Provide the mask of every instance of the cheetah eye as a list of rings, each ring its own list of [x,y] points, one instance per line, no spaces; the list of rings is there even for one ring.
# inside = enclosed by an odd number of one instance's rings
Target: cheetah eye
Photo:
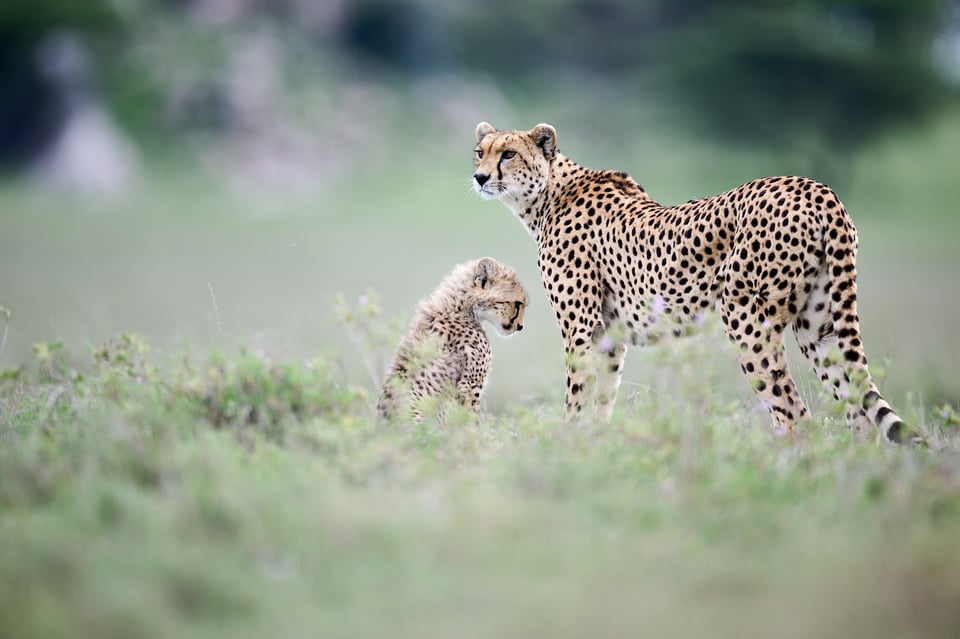
[[[502,152],[501,157],[502,160],[509,160],[513,158],[516,154],[516,151],[510,150],[506,150]]]
[[[477,159],[482,159],[483,155],[483,153],[482,149],[475,149],[475,155]]]

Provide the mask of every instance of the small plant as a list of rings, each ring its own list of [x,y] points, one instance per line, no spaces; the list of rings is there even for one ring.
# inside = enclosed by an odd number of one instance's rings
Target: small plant
[[[100,347],[91,349],[97,375],[90,381],[99,388],[100,394],[115,399],[137,392],[142,386],[152,384],[160,380],[160,371],[148,363],[149,347],[146,341],[137,334],[123,333]]]
[[[318,359],[303,363],[274,362],[244,350],[237,358],[229,361],[219,356],[213,356],[197,371],[187,362],[183,371],[170,382],[174,396],[186,398],[194,410],[216,428],[253,428],[274,439],[282,439],[287,424],[316,417],[339,418],[361,411],[366,399],[365,393],[346,385],[328,362]]]
[[[58,340],[53,342],[37,342],[32,344],[32,349],[34,353],[38,369],[38,374],[40,382],[52,383],[64,381],[69,377],[70,369],[63,350],[63,343]]]
[[[0,362],[2,362],[3,355],[5,348],[8,332],[9,324],[12,314],[10,310],[0,305],[0,318],[3,318],[4,322],[2,336],[0,336]]]
[[[937,413],[943,421],[943,427],[957,428],[960,424],[960,413],[953,406],[946,404],[937,411]]]
[[[91,349],[95,363],[103,370],[108,370],[134,380],[141,381],[149,381],[156,378],[158,372],[148,364],[149,346],[143,338],[134,333],[123,333],[98,348]]]
[[[2,361],[8,334],[9,324],[12,314],[10,310],[0,305],[0,316],[3,320],[3,330],[0,336],[0,365]],[[20,379],[23,373],[23,366],[6,368],[0,367],[0,383],[7,382],[16,381]]]
[[[355,305],[349,304],[344,295],[339,293],[334,296],[334,318],[337,324],[345,329],[349,338],[361,356],[364,366],[372,381],[375,388],[379,387],[403,328],[404,322],[402,316],[386,317],[380,304],[380,296],[374,291],[370,290],[358,297]]]

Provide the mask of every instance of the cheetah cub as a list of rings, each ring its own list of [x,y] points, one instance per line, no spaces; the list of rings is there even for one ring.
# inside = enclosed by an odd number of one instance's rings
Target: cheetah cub
[[[379,415],[385,419],[410,418],[418,422],[423,420],[421,402],[426,398],[450,398],[479,416],[481,392],[485,384],[491,361],[491,348],[480,321],[490,322],[503,336],[523,329],[523,319],[528,297],[513,268],[487,257],[461,264],[455,267],[432,294],[421,302],[416,310],[408,332],[402,339],[388,372],[377,405]]]

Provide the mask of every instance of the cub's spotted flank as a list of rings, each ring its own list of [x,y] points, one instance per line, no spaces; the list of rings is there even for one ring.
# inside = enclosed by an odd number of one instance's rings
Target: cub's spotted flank
[[[377,406],[380,416],[389,419],[422,419],[421,401],[428,397],[451,397],[474,413],[479,414],[481,393],[486,381],[491,361],[491,349],[481,322],[489,322],[504,336],[523,329],[523,320],[528,298],[513,269],[488,257],[458,265],[429,297],[420,303],[388,371]]]
[[[559,152],[555,128],[541,123],[529,131],[498,131],[485,121],[476,127],[474,188],[483,198],[501,200],[513,211],[536,241],[542,281],[555,312],[567,353],[566,415],[578,414],[586,398],[597,403],[602,418],[610,418],[628,343],[641,346],[686,333],[708,310],[719,309],[726,333],[739,349],[739,365],[779,429],[790,431],[808,414],[787,369],[782,341],[784,331],[792,325],[802,351],[828,389],[846,405],[847,424],[859,435],[875,424],[886,439],[898,442],[908,435],[902,421],[880,394],[868,370],[857,315],[856,272],[857,232],[836,194],[826,185],[805,177],[774,177],[755,180],[718,195],[670,207],[658,204],[626,173],[583,168]]]

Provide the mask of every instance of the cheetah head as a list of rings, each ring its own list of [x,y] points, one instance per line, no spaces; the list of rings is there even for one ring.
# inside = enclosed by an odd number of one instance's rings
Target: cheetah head
[[[493,325],[501,335],[509,335],[522,330],[525,310],[528,300],[526,292],[520,283],[514,270],[489,257],[485,257],[477,261],[473,272],[472,293],[474,300],[474,312],[478,320],[485,321]]]
[[[477,144],[474,150],[474,164],[473,187],[484,199],[499,199],[508,204],[521,204],[532,201],[542,191],[550,176],[551,165],[558,152],[556,143],[557,137],[556,130],[550,124],[539,124],[529,131],[498,131],[487,122],[481,122],[476,129]]]

